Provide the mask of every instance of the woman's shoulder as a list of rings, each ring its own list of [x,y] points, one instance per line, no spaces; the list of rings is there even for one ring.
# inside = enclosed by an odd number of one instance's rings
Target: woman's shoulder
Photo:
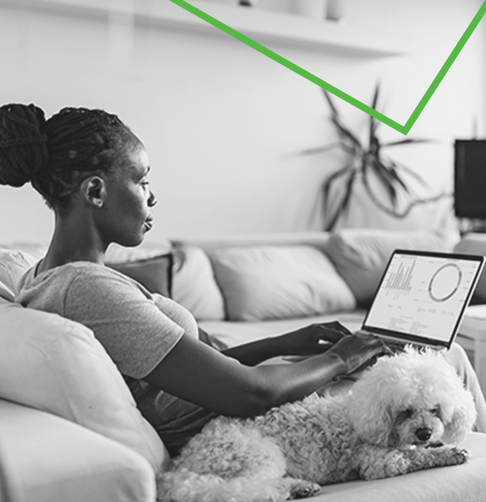
[[[115,289],[124,286],[124,289],[138,289],[136,284],[127,277],[112,269],[102,264],[86,261],[71,262],[37,273],[36,271],[38,264],[33,267],[22,276],[18,284],[17,291],[17,295],[21,296],[29,291],[36,291],[36,293],[48,291],[66,292],[72,289],[87,289],[93,291],[102,289],[106,290],[111,288]]]

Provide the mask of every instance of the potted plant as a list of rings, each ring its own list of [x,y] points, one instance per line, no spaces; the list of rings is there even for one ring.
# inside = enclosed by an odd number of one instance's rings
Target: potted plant
[[[360,180],[369,198],[378,209],[397,218],[405,218],[416,205],[438,201],[448,195],[444,193],[428,198],[414,198],[414,190],[410,181],[412,177],[423,186],[429,186],[426,182],[418,173],[399,162],[390,158],[383,153],[396,146],[430,142],[428,139],[408,138],[387,142],[381,142],[378,133],[380,121],[369,115],[368,125],[367,140],[363,141],[349,128],[345,124],[328,91],[322,89],[331,111],[330,120],[335,127],[339,137],[338,141],[324,146],[305,150],[303,154],[312,154],[325,152],[335,148],[341,148],[347,155],[349,160],[344,166],[333,173],[324,181],[322,189],[326,219],[326,230],[330,231],[335,227],[338,221],[348,210],[356,183]],[[371,106],[375,110],[379,101],[380,87],[378,83],[375,88]],[[331,210],[330,197],[336,186],[341,186],[341,191]],[[403,194],[408,200],[406,207],[400,207],[403,203]],[[377,191],[372,185],[380,185],[383,190]]]

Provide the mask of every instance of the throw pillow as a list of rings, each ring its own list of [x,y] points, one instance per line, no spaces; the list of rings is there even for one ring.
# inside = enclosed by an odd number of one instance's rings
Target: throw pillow
[[[228,319],[236,321],[250,321],[308,316],[341,310],[347,310],[355,308],[355,300],[351,291],[338,274],[329,259],[319,250],[311,246],[255,246],[220,249],[211,254],[216,277],[224,297]]]
[[[454,230],[447,230],[434,232],[428,231],[415,231],[399,232],[377,229],[346,229],[334,233],[324,247],[325,251],[354,294],[359,304],[366,305],[372,300],[386,265],[394,249],[407,249],[430,250],[450,252],[459,239],[459,233]]]
[[[157,433],[141,415],[123,378],[104,349],[88,328],[57,315],[23,307],[18,304],[0,300],[0,366],[3,372],[0,381],[0,396],[8,400],[55,414],[133,448],[149,461],[155,472],[159,472],[168,466],[169,457]]]
[[[181,245],[173,248],[174,257],[172,290],[173,294],[172,298],[187,309],[198,320],[222,320],[225,316],[223,297],[214,276],[213,268],[207,254],[199,246],[191,246]]]
[[[140,283],[151,293],[158,293],[167,297],[172,297],[172,268],[173,258],[172,253],[167,253],[162,255],[150,258],[122,263],[116,263],[106,264],[110,267],[130,277]]]

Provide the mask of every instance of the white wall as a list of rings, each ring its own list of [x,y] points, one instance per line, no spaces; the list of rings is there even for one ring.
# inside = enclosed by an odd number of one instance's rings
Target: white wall
[[[335,135],[326,120],[327,110],[319,88],[253,50],[228,37],[191,34],[187,32],[137,26],[133,48],[111,45],[106,20],[44,12],[27,12],[0,4],[0,53],[1,69],[0,102],[36,102],[50,115],[65,105],[100,107],[116,113],[146,142],[152,165],[151,184],[159,199],[156,209],[157,226],[149,238],[198,234],[294,231],[318,229],[323,226],[319,210],[319,189],[321,180],[340,165],[340,155],[334,154],[310,158],[299,155],[300,150],[330,141]],[[404,58],[364,59],[272,44],[274,50],[359,99],[369,102],[375,82],[380,79],[387,98],[386,114],[404,124],[481,4],[481,0],[346,0],[348,25],[358,24],[374,31],[385,29],[404,39],[411,49]],[[439,188],[450,182],[452,170],[452,140],[456,137],[471,137],[473,120],[477,117],[480,135],[485,135],[486,50],[483,20],[412,130],[412,135],[440,137],[441,144],[399,150],[395,153]],[[19,190],[0,186],[0,241],[48,239],[52,228],[52,215],[29,185]],[[351,123],[363,126],[367,116],[342,101],[340,107]],[[383,125],[384,135],[391,138],[400,135]]]

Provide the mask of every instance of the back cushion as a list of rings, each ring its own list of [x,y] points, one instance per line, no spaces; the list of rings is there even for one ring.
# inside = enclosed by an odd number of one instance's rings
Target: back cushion
[[[130,277],[140,283],[151,293],[157,293],[167,297],[171,298],[172,294],[172,268],[173,258],[172,253],[167,253],[161,255],[139,260],[120,263],[106,264],[110,267]]]
[[[169,457],[157,433],[141,415],[131,394],[120,373],[90,329],[57,315],[26,308],[0,299],[0,365],[2,369],[0,381],[0,396],[5,399],[53,413],[133,448],[149,461],[156,473],[168,466]]]
[[[344,279],[360,304],[368,304],[373,298],[387,263],[394,249],[406,249],[429,250],[450,252],[459,239],[459,233],[454,230],[447,230],[434,232],[428,231],[420,231],[396,232],[387,230],[367,229],[346,229],[333,234],[325,246],[325,250],[339,273]]]
[[[322,252],[311,246],[255,246],[220,249],[211,253],[215,274],[225,300],[227,316],[231,320],[253,321],[267,319],[277,319],[307,316],[354,308],[356,303],[353,295],[349,288],[337,273],[332,263]]]
[[[3,297],[7,298],[7,292],[9,293],[8,298],[13,301],[17,282],[24,273],[35,264],[37,260],[28,253],[20,251],[4,248],[0,248],[0,283],[2,287]]]
[[[211,263],[207,255],[203,249],[197,246],[181,245],[173,248],[173,255],[172,296],[173,300],[185,307],[198,320],[222,320],[225,315],[223,297],[216,281]]]

